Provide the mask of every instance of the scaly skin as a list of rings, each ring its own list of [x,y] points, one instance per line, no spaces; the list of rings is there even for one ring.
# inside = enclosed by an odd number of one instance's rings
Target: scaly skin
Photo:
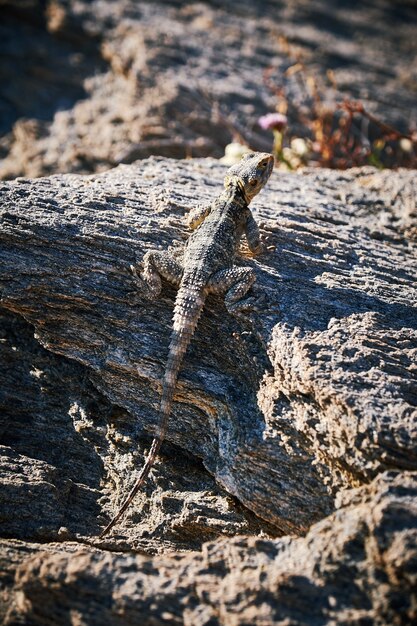
[[[184,355],[192,337],[203,308],[207,295],[211,293],[224,294],[226,307],[231,314],[239,315],[249,307],[249,300],[242,300],[256,278],[252,269],[233,265],[242,235],[245,234],[250,251],[255,254],[261,250],[259,231],[248,205],[255,195],[263,188],[272,173],[274,158],[268,153],[251,153],[229,169],[225,178],[225,190],[210,206],[194,209],[189,216],[189,224],[193,231],[187,242],[181,263],[167,252],[148,252],[144,258],[144,267],[140,280],[132,268],[138,282],[144,281],[151,297],[157,297],[161,289],[161,276],[179,288],[174,306],[173,328],[164,378],[160,411],[161,415],[158,434],[153,440],[150,451],[138,479],[116,515],[101,533],[102,538],[117,523],[145,481],[153,464],[165,437],[177,379]]]

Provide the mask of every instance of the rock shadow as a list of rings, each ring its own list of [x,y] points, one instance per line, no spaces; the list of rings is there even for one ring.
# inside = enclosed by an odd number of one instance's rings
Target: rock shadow
[[[6,4],[2,9],[2,18],[0,26],[0,55],[2,59],[0,70],[0,136],[10,132],[17,120],[21,118],[44,122],[52,120],[57,111],[70,109],[75,102],[88,96],[83,83],[86,78],[105,71],[108,67],[100,52],[100,42],[82,32],[81,26],[74,22],[68,29],[58,28],[55,33],[51,20],[48,22],[41,3],[33,3],[35,7],[22,10]],[[43,135],[42,123],[32,129],[35,135]]]
[[[0,357],[3,374],[0,386],[0,463],[2,467],[2,480],[0,487],[1,526],[3,535],[23,538],[52,539],[61,527],[68,528],[70,532],[86,534],[98,531],[97,518],[101,510],[96,500],[101,496],[100,485],[104,470],[100,452],[108,446],[105,437],[105,419],[112,410],[111,406],[93,387],[83,366],[44,349],[33,336],[33,328],[21,318],[0,309]]]

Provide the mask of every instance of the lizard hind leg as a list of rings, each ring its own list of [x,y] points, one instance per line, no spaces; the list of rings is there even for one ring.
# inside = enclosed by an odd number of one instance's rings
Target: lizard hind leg
[[[138,281],[142,280],[145,284],[149,297],[153,298],[157,298],[161,290],[161,277],[165,279],[174,286],[179,287],[183,273],[183,268],[177,260],[168,252],[156,251],[148,251],[143,258],[143,270],[138,278],[136,268],[131,268],[135,278]]]
[[[253,269],[245,267],[234,267],[218,271],[212,275],[207,285],[207,289],[208,293],[219,294],[225,294],[224,300],[227,309],[233,316],[240,316],[246,311],[253,309],[253,298],[244,298],[244,297],[255,281],[255,273]]]

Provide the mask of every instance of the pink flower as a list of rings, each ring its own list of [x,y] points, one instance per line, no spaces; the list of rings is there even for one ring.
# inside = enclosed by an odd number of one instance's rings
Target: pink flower
[[[258,119],[258,123],[261,128],[265,130],[275,130],[282,131],[286,126],[288,122],[287,118],[285,115],[278,113],[270,113],[262,116]]]

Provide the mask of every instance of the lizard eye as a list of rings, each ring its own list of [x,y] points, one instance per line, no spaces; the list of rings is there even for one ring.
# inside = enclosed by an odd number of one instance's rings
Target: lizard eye
[[[258,180],[257,179],[253,179],[249,181],[249,184],[253,187],[254,187],[258,184]]]

